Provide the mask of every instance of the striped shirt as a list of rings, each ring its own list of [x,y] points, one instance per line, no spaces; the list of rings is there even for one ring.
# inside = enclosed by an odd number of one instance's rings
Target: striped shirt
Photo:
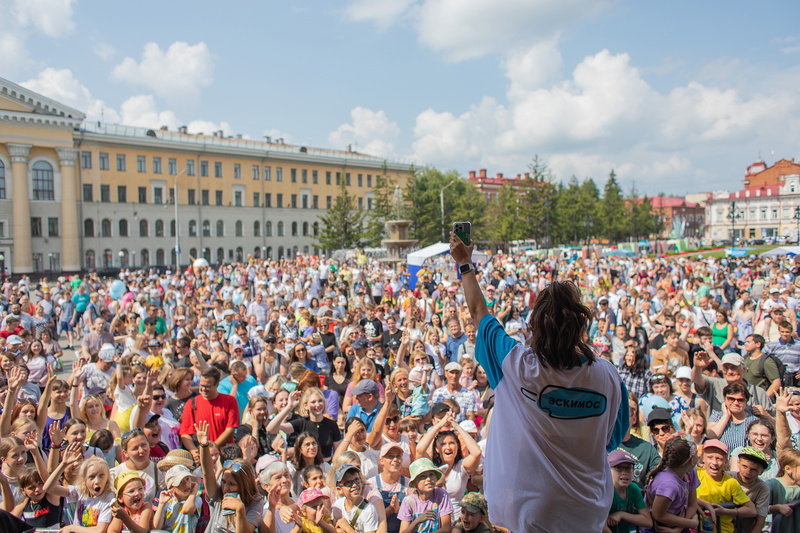
[[[788,373],[797,373],[800,369],[800,341],[793,339],[788,344],[779,339],[767,343],[763,350],[764,355],[774,355],[783,362]]]

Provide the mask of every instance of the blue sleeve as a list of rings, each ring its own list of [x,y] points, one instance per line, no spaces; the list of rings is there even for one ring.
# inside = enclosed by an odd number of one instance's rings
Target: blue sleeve
[[[606,448],[608,453],[619,447],[629,429],[630,420],[628,394],[626,384],[622,381],[620,382],[621,392],[621,399],[616,421],[612,432],[611,439]]]
[[[489,383],[492,389],[496,389],[503,377],[502,365],[506,355],[519,343],[507,335],[502,325],[493,315],[487,314],[481,320],[477,333],[475,354],[476,358],[486,372]]]

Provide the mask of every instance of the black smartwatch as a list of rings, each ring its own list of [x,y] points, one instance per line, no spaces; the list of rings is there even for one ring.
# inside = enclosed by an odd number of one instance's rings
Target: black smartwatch
[[[469,264],[460,265],[459,267],[459,271],[462,276],[470,272],[472,272],[476,270],[473,264],[471,263],[467,263]]]

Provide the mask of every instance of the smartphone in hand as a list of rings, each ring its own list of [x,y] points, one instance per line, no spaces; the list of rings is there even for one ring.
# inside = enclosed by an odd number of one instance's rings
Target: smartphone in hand
[[[471,239],[471,222],[454,222],[453,225],[452,231],[460,238],[465,245],[469,246]]]

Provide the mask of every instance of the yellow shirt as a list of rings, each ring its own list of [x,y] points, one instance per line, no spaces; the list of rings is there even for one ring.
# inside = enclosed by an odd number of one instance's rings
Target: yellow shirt
[[[700,484],[696,492],[697,498],[713,504],[732,502],[739,506],[751,501],[745,493],[741,486],[735,479],[724,473],[721,481],[716,481],[703,469],[698,468],[697,472]],[[721,533],[734,533],[733,517],[729,516],[724,516],[719,518],[721,525]]]

